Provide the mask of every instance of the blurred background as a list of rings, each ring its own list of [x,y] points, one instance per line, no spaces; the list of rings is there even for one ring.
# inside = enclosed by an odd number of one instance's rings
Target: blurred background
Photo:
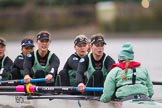
[[[0,36],[5,37],[9,41],[20,39],[25,36],[30,35],[34,35],[41,30],[47,30],[53,34],[54,39],[61,39],[74,38],[78,34],[83,33],[89,36],[90,35],[100,32],[105,34],[105,36],[110,37],[153,37],[161,37],[162,23],[162,0],[0,0]]]

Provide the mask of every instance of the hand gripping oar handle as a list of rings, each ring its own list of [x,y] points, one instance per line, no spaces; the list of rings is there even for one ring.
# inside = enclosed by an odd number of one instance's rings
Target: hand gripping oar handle
[[[0,81],[0,85],[8,85],[21,84],[25,84],[24,80],[22,79],[20,80],[12,80]],[[47,80],[44,78],[38,78],[36,79],[32,79],[31,78],[30,83],[32,83],[45,82]]]
[[[30,83],[32,83],[45,82],[47,80],[44,78],[39,78],[35,79],[32,79],[31,78]],[[25,83],[24,80],[21,80],[21,84],[24,84]]]
[[[78,87],[64,87],[50,86],[35,86],[35,92],[58,92],[62,91],[75,92],[79,92]],[[93,91],[98,92],[102,92],[103,91],[103,87],[86,87],[85,90],[87,92],[92,92]]]
[[[87,87],[86,86],[85,91],[90,92],[94,91],[97,92],[102,92],[103,91],[103,87]],[[77,87],[76,86],[77,91],[79,91]]]

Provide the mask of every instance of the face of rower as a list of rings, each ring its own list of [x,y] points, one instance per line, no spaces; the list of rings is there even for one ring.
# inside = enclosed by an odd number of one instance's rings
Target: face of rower
[[[0,58],[1,58],[6,54],[4,54],[6,50],[6,46],[5,46],[1,44],[0,45]]]
[[[34,47],[32,46],[24,46],[23,48],[22,46],[22,51],[23,55],[28,55],[26,54],[30,53],[34,51]]]
[[[96,43],[98,44],[93,44],[91,47],[92,53],[97,56],[102,56],[104,52],[104,43]]]
[[[44,52],[48,51],[49,46],[51,42],[50,40],[46,39],[42,40],[37,40],[37,42],[36,42],[38,46],[38,50]]]
[[[82,44],[75,45],[74,48],[77,54],[81,57],[85,56],[87,53],[88,48],[88,44],[84,43],[80,43]]]

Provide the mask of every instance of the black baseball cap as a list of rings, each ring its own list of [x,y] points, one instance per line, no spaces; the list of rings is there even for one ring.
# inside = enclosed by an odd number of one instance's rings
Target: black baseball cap
[[[5,39],[1,38],[0,39],[0,43],[1,45],[6,46],[6,42]]]
[[[87,44],[88,42],[88,38],[87,40],[86,36],[82,35],[80,35],[76,37],[74,41],[75,46],[76,45],[80,45],[79,44],[83,43]]]
[[[45,31],[41,31],[43,32],[38,33],[37,38],[37,40],[50,40],[51,36],[49,35],[51,34]]]
[[[29,39],[24,39],[23,41],[22,39],[21,45],[22,47],[26,47],[29,46],[34,47],[34,45],[33,40]]]
[[[91,39],[91,44],[95,44],[102,43],[106,45],[106,43],[103,37],[104,36],[102,36],[98,35],[100,36],[95,36],[95,37]]]

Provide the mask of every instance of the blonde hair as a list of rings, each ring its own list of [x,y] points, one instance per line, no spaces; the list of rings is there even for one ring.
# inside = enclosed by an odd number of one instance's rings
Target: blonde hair
[[[128,72],[129,64],[130,63],[129,59],[126,59],[125,62],[126,66],[125,64],[125,72],[127,73]]]

